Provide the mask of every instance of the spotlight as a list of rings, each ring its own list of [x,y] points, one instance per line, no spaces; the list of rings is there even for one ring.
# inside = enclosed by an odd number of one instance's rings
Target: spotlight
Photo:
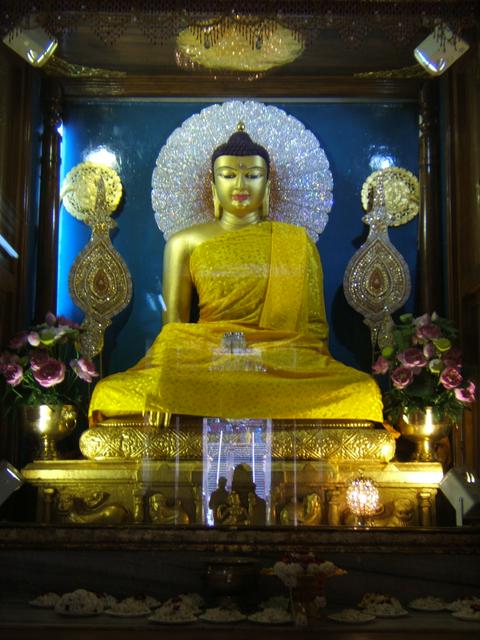
[[[469,45],[464,40],[459,37],[454,35],[448,26],[441,24],[436,26],[433,32],[415,48],[414,55],[419,64],[430,74],[434,76],[439,76],[469,49]]]
[[[439,488],[454,508],[456,513],[456,526],[463,526],[463,517],[476,518],[480,518],[480,481],[477,475],[473,472],[464,468],[450,469],[439,484]]]
[[[1,460],[0,463],[0,505],[3,504],[12,493],[21,487],[24,481],[23,477],[19,471],[15,467],[5,460]]]
[[[18,32],[11,32],[2,39],[5,44],[33,66],[40,67],[44,65],[53,54],[59,44],[56,39],[48,34],[42,27],[37,27],[33,29],[25,29]]]

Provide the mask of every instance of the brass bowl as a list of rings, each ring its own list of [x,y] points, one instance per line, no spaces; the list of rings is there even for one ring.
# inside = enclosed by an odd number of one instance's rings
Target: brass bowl
[[[32,432],[40,439],[40,445],[36,455],[36,459],[43,460],[58,459],[58,452],[56,448],[56,442],[64,438],[75,430],[77,419],[77,415],[76,408],[71,405],[25,405],[21,407],[21,416],[23,427]]]
[[[207,563],[206,572],[206,584],[209,590],[218,595],[228,595],[242,593],[250,590],[255,586],[258,579],[258,564],[256,560],[247,558],[232,557],[232,558],[221,557],[212,559]]]
[[[417,460],[423,462],[430,462],[436,460],[434,448],[435,443],[448,434],[451,428],[451,423],[449,420],[437,417],[430,407],[427,407],[425,412],[417,410],[404,415],[398,426],[402,435],[407,439],[415,443],[416,447],[415,455]]]

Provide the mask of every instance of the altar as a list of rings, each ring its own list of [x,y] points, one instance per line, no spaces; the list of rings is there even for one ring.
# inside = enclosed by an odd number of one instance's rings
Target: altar
[[[213,526],[213,516],[208,517],[208,506],[202,496],[202,463],[185,463],[134,461],[123,462],[67,461],[61,462],[36,462],[28,464],[23,470],[24,478],[37,489],[36,521],[45,524],[157,524],[166,526],[207,525],[209,520]],[[344,463],[303,462],[297,463],[272,463],[272,493],[268,498],[268,512],[259,519],[252,512],[237,520],[230,520],[224,525],[243,526],[267,525],[276,526],[354,526],[358,523],[355,514],[350,512],[346,499],[348,479],[358,473],[358,464]],[[378,511],[369,518],[368,527],[430,527],[436,524],[435,498],[443,475],[440,463],[386,463],[364,461],[361,468],[376,484],[382,496]],[[162,495],[169,506],[159,513],[151,506],[154,495]]]
[[[202,636],[294,636],[420,638],[431,632],[446,640],[474,636],[477,622],[458,619],[446,611],[426,614],[408,607],[414,599],[435,596],[448,602],[478,597],[478,536],[479,416],[475,388],[479,378],[478,141],[478,8],[471,2],[348,3],[274,2],[219,7],[200,2],[195,10],[106,1],[100,11],[64,0],[61,8],[15,0],[0,17],[0,376],[3,386],[0,425],[0,462],[23,485],[0,504],[1,632],[18,640],[48,631],[51,637]],[[327,582],[319,618],[293,621],[295,608],[290,594],[291,625],[262,627],[253,619],[219,627],[196,618],[189,627],[158,627],[147,619],[72,618],[28,604],[42,595],[83,589],[124,599],[150,594],[162,602],[196,591],[210,608],[239,608],[245,619],[259,612],[262,599],[289,597],[288,588],[270,571],[276,562],[295,556],[333,563],[346,573]],[[372,619],[367,627],[339,625],[330,615],[357,606],[366,593],[398,598],[408,611],[401,619]],[[256,587],[220,592],[246,565]],[[34,38],[23,53],[16,36],[26,33]],[[208,583],[213,565],[221,586]],[[414,410],[422,408],[425,421],[420,425]]]

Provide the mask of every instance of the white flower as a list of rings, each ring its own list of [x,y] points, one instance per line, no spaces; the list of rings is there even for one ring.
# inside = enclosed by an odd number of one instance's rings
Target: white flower
[[[304,574],[302,566],[298,563],[287,563],[280,561],[275,563],[273,567],[273,572],[287,587],[292,588],[296,587],[298,577]]]

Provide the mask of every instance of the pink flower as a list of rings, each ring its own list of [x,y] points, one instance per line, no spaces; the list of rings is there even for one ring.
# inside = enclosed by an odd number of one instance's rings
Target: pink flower
[[[58,324],[61,327],[68,327],[68,328],[77,330],[80,329],[80,325],[69,319],[64,316],[60,316],[57,318]]]
[[[436,325],[431,323],[429,324],[425,324],[417,326],[416,335],[419,340],[431,340],[442,336],[441,328]]]
[[[74,359],[70,361],[70,365],[78,377],[83,380],[89,383],[92,382],[93,378],[99,375],[96,370],[95,365],[89,360],[82,357],[78,359]]]
[[[456,399],[461,402],[470,403],[474,402],[476,397],[476,387],[473,381],[469,381],[466,388],[455,388],[454,392]]]
[[[426,359],[431,359],[435,356],[436,352],[434,344],[431,342],[427,342],[423,347],[423,353]]]
[[[7,366],[11,364],[14,364],[19,362],[19,358],[17,355],[7,351],[6,351],[1,354],[0,355],[0,373]]]
[[[4,376],[7,383],[13,387],[17,386],[22,382],[23,378],[23,369],[20,364],[16,363],[12,363],[6,365],[2,367],[2,372]]]
[[[453,367],[449,367],[444,369],[440,376],[440,382],[446,389],[450,390],[459,387],[462,382],[463,378],[458,369]]]
[[[410,385],[413,380],[413,373],[412,368],[408,368],[404,366],[400,366],[393,370],[391,377],[393,383],[396,388],[402,389]]]
[[[377,360],[373,365],[372,368],[372,372],[376,374],[384,374],[388,371],[389,367],[389,362],[385,357],[381,356],[379,356]]]
[[[29,335],[27,331],[22,331],[24,332],[19,333],[11,339],[8,345],[11,348],[16,350],[20,349],[26,345],[28,344],[28,335]]]
[[[42,349],[36,349],[30,353],[30,366],[33,371],[38,371],[45,362],[50,359],[50,357],[47,351]]]
[[[30,331],[27,338],[28,342],[30,345],[35,347],[39,345],[40,343],[40,337],[37,331]]]
[[[413,322],[417,327],[421,327],[426,325],[430,325],[432,321],[430,314],[426,313],[414,319]]]
[[[52,327],[53,326],[56,324],[57,320],[56,316],[51,312],[47,312],[45,319],[46,324]]]
[[[33,376],[38,383],[43,387],[48,388],[56,385],[60,383],[64,380],[66,367],[64,363],[49,357],[37,370],[33,371]]]
[[[459,368],[461,365],[461,350],[457,347],[453,347],[443,355],[443,361],[446,367],[452,367]]]
[[[414,347],[410,347],[405,350],[397,355],[398,359],[404,367],[414,369],[425,367],[427,363],[426,359],[421,349]]]

